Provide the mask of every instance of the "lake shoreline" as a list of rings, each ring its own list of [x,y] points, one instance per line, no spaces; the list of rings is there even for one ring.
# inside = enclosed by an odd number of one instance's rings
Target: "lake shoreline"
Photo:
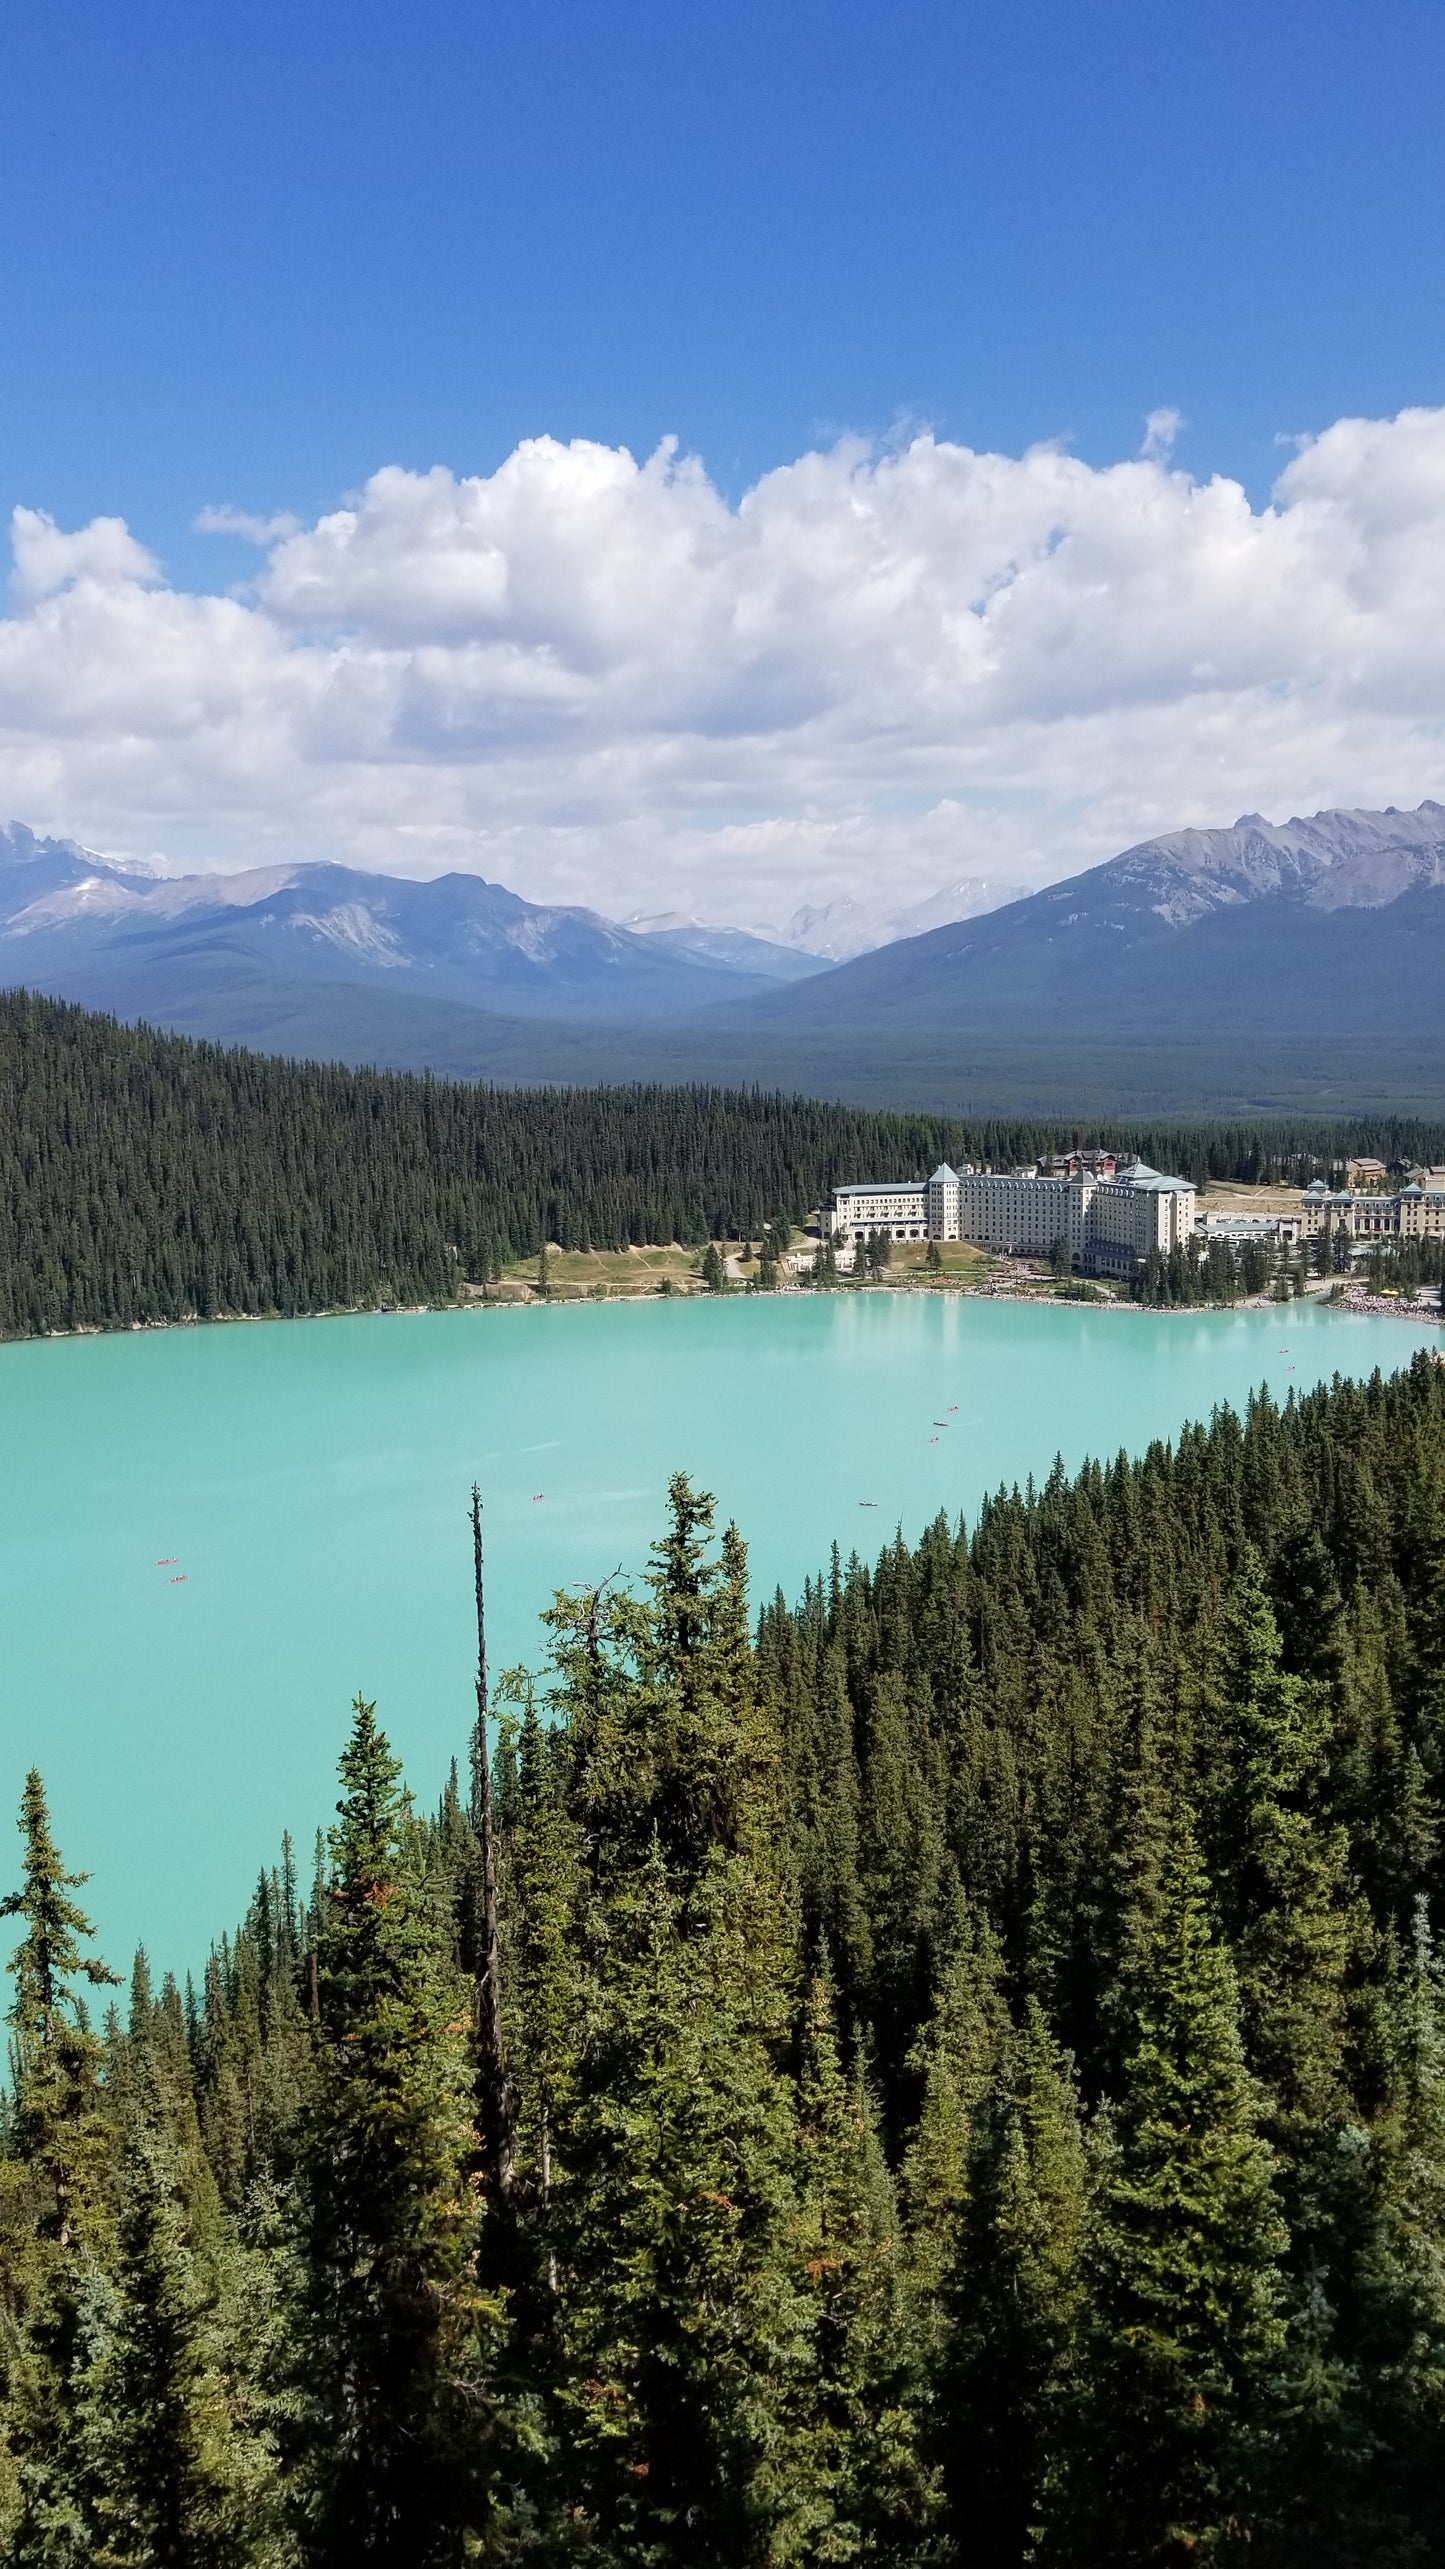
[[[1270,1296],[1242,1296],[1233,1303],[1145,1304],[1110,1295],[1093,1298],[1037,1293],[1013,1286],[910,1280],[884,1281],[862,1288],[845,1284],[783,1286],[759,1300],[889,1295],[1018,1305],[1038,1310],[1118,1312],[1137,1317],[1192,1318],[1276,1309],[1283,1315],[1303,1307],[1336,1315],[1394,1319],[1425,1327],[1445,1327],[1445,1307],[1408,1305],[1397,1299],[1360,1293],[1339,1301],[1312,1293],[1283,1303]],[[190,1331],[357,1318],[397,1318],[447,1314],[599,1308],[746,1298],[746,1288],[718,1296],[702,1292],[610,1291],[606,1293],[496,1298],[478,1294],[459,1300],[399,1305],[329,1306],[306,1312],[219,1313],[103,1324],[86,1322],[69,1329],[0,1334],[0,1347]]]

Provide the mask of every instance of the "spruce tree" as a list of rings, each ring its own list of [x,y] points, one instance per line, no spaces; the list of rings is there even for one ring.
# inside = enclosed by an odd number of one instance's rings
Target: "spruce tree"
[[[629,2569],[700,2569],[768,2553],[807,2502],[806,2473],[783,2426],[789,2390],[806,2366],[808,2312],[787,2252],[796,2203],[795,2109],[777,2060],[787,2032],[785,1994],[775,1983],[746,1882],[726,1860],[686,1886],[674,1884],[657,1836],[645,1858],[610,1880],[593,1903],[586,1933],[592,1959],[576,2097],[559,2138],[568,2180],[555,2199],[552,2228],[558,2267],[558,2500],[604,2561]]]
[[[639,1697],[651,1735],[648,1822],[659,1831],[668,1860],[688,1876],[720,1853],[756,1843],[762,1809],[774,1788],[775,1746],[757,1698],[748,1621],[746,1551],[734,1527],[726,1529],[716,1558],[708,1551],[716,1504],[679,1474],[669,1483],[669,1522],[666,1534],[653,1548],[649,1614],[637,1628]]]
[[[715,1557],[707,1545],[713,1503],[678,1478],[645,1600],[562,1599],[550,1620],[557,1642],[555,1709],[567,1727],[561,1769],[581,1851],[579,2036],[556,2144],[561,2170],[547,2234],[554,2259],[558,2504],[584,2526],[605,2559],[631,2564],[727,2562],[783,2541],[808,2496],[788,2399],[807,2357],[808,2315],[796,2259],[796,2100],[783,2068],[791,2021],[793,1931],[769,1711],[759,1699],[747,1623],[745,1554],[730,1532]]]
[[[1374,2478],[1383,2482],[1387,2508],[1394,2521],[1421,2525],[1435,2550],[1445,2550],[1445,1982],[1422,1898],[1393,1993],[1394,2059],[1389,2106],[1374,2140],[1372,2172],[1378,2209],[1362,2297],[1374,2322],[1375,2343],[1358,2347]]]
[[[1094,2205],[1084,2256],[1088,2301],[1072,2459],[1053,2503],[1046,2553],[1071,2569],[1114,2569],[1225,2556],[1248,2539],[1284,2341],[1278,2261],[1287,2237],[1276,2206],[1270,2152],[1258,2135],[1256,2100],[1243,2058],[1234,1971],[1209,1929],[1207,1884],[1187,1809],[1179,1808],[1161,1880],[1158,1913],[1142,1959],[1135,2035],[1115,2122],[1098,2136]]]
[[[934,2508],[917,2448],[916,2351],[907,2323],[897,2207],[860,2050],[850,2072],[840,2055],[832,1980],[820,1970],[811,1981],[804,2013],[798,2111],[801,2247],[807,2294],[808,2356],[796,2392],[801,2500],[794,2536],[805,2533],[806,2556],[823,2562],[881,2558],[901,2562],[921,2553]]]
[[[1152,1650],[1130,1633],[1137,1656],[1127,1672],[1128,1697],[1114,1774],[1112,1819],[1089,1904],[1088,1980],[1095,1997],[1091,2023],[1081,2010],[1081,2026],[1097,2088],[1116,2093],[1134,2033],[1140,1973],[1157,1916],[1172,1815],[1184,1754],[1177,1702],[1166,1716],[1159,1701],[1159,1681]]]
[[[1409,1718],[1407,1749],[1420,1779],[1420,1790],[1430,1798],[1430,1853],[1437,1853],[1437,1863],[1417,1887],[1439,1890],[1437,1805],[1445,1777],[1445,1493],[1422,1472],[1423,1488],[1415,1495],[1412,1507],[1410,1581],[1407,1615],[1407,1663],[1403,1687]]]
[[[20,1921],[22,1936],[8,1966],[16,1985],[8,2016],[14,2096],[0,2181],[0,2209],[6,2253],[0,2273],[14,2520],[10,2553],[18,2569],[55,2559],[85,2539],[86,2493],[80,2389],[85,2364],[84,2315],[93,2275],[110,2242],[106,2182],[112,2141],[101,2084],[103,2051],[74,1982],[118,1986],[118,1976],[82,1950],[94,1929],[71,1895],[88,1877],[67,1872],[52,1836],[42,1779],[33,1769],[26,1778],[19,1825],[25,1842],[22,1889],[0,1903],[0,1914]]]
[[[914,2043],[908,2066],[919,2086],[918,2104],[900,2175],[905,2267],[915,2325],[926,2344],[937,2339],[944,2328],[943,2293],[954,2259],[968,2187],[975,2114],[994,2087],[1011,2032],[1002,1987],[1002,1961],[987,1920],[960,1907],[929,2020]]]
[[[396,1761],[368,1703],[359,1697],[340,1771],[344,1790],[333,1831],[318,1954],[319,2028],[317,2090],[305,2130],[306,2256],[304,2542],[317,2565],[372,2560],[411,2567],[458,2557],[463,2527],[476,2507],[481,2453],[465,2451],[460,2425],[477,2372],[487,2317],[477,2284],[467,1995],[402,1855],[406,1813]]]
[[[1036,2002],[1031,2002],[1001,2085],[976,2119],[958,2261],[945,2298],[951,2324],[938,2370],[932,2431],[948,2499],[949,2520],[957,2552],[984,2569],[1013,2569],[1035,2555],[1073,2384],[1081,2294],[1080,2262],[1085,2210],[1085,2158],[1070,2075]]]
[[[1339,2109],[1345,1981],[1353,1943],[1369,1935],[1348,1877],[1346,1835],[1319,1812],[1318,1795],[1327,1770],[1327,1699],[1321,1685],[1283,1671],[1280,1640],[1256,1550],[1248,1545],[1223,1620],[1210,1747],[1213,1763],[1211,1810],[1217,1892],[1235,1951],[1245,2040],[1252,2065],[1276,2101],[1276,2141],[1293,2161],[1306,2157],[1319,2130]]]
[[[175,2165],[161,2142],[144,2135],[130,2149],[122,2177],[118,2249],[106,2326],[83,2385],[85,2463],[99,2556],[108,2569],[207,2569],[235,2558],[237,2528],[227,2522],[224,2468],[227,2424],[220,2383],[209,2364],[203,2336],[205,2297],[185,2240]]]
[[[861,2005],[873,1961],[872,1933],[860,1879],[860,1784],[856,1749],[854,1708],[849,1695],[846,1662],[841,1646],[835,1641],[824,1652],[805,1742],[802,1747],[800,1871],[806,1933],[828,1949],[848,2006],[855,2010]]]
[[[16,1985],[7,2020],[12,2032],[16,2101],[13,2147],[35,2189],[36,2235],[62,2256],[77,2244],[95,2205],[107,2140],[99,2094],[101,2047],[72,1982],[81,1978],[93,1986],[119,1986],[119,1976],[80,1949],[94,1934],[90,1922],[69,1895],[89,1877],[66,1872],[52,1836],[42,1779],[34,1768],[26,1777],[20,1823],[25,1842],[22,1889],[0,1901],[0,1915],[21,1921],[22,1938],[8,1966]]]
[[[553,1737],[543,1729],[529,1688],[521,1730],[517,1796],[508,1839],[504,1908],[507,2041],[515,2083],[516,2182],[521,2200],[523,2241],[531,2251],[533,2299],[521,2319],[546,2337],[555,2316],[557,2269],[553,2229],[554,2197],[567,2180],[567,2167],[559,2152],[573,2106],[582,2029],[578,1939],[583,1911],[581,1836],[565,1805],[560,1757]]]
[[[1325,2558],[1400,2566],[1439,2555],[1445,2545],[1445,1996],[1422,1903],[1411,1944],[1393,1965],[1389,1994],[1390,2056],[1386,2100],[1369,2127],[1343,2129],[1323,2178],[1335,2250],[1326,2290],[1317,2285],[1296,2321],[1291,2405],[1272,2474],[1271,2549],[1287,2569]]]

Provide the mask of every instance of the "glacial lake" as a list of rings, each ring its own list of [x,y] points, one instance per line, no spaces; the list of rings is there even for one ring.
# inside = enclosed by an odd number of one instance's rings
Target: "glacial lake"
[[[10,1821],[28,1765],[41,1766],[66,1862],[93,1876],[84,1895],[114,1968],[143,1940],[157,1967],[198,1968],[212,1936],[233,1925],[288,1826],[307,1880],[314,1832],[335,1805],[335,1760],[358,1689],[373,1697],[420,1800],[434,1800],[453,1754],[465,1765],[474,1645],[467,1494],[474,1476],[484,1488],[491,1665],[541,1661],[537,1617],[555,1587],[644,1569],[671,1471],[683,1467],[737,1519],[750,1545],[755,1600],[780,1584],[790,1599],[831,1548],[877,1550],[900,1524],[911,1539],[941,1509],[968,1517],[997,1485],[1144,1445],[1266,1382],[1279,1401],[1331,1377],[1400,1369],[1438,1330],[1309,1308],[1168,1317],[882,1293],[594,1305],[237,1325],[0,1346],[0,1893],[19,1877]]]

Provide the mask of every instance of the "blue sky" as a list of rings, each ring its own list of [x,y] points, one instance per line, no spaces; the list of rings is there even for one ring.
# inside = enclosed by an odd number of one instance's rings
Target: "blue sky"
[[[646,452],[673,430],[732,491],[841,426],[883,432],[902,416],[1008,452],[1056,435],[1100,463],[1134,449],[1144,413],[1171,404],[1186,416],[1181,459],[1268,485],[1280,435],[1445,397],[1445,10],[1438,4],[1051,0],[724,0],[411,0],[286,0],[72,0],[6,12],[3,37],[0,493],[71,519],[117,509],[174,564],[191,517],[206,501],[312,513],[385,460],[487,471],[525,434],[584,435]]]
[[[11,8],[0,25],[0,498],[70,530],[122,518],[148,559],[92,548],[14,598],[44,604],[105,572],[187,600],[258,578],[255,547],[194,528],[206,506],[313,523],[386,466],[487,479],[525,439],[585,440],[644,459],[671,433],[730,507],[767,472],[854,431],[890,451],[923,426],[948,445],[1017,457],[1047,440],[1101,473],[1138,453],[1148,413],[1176,410],[1175,474],[1235,477],[1259,513],[1297,440],[1347,419],[1445,407],[1445,10],[1438,0],[1216,0],[1070,0],[783,0],[509,0],[346,1],[68,0],[62,9]],[[1356,745],[1344,720],[1241,758],[1149,767],[1126,725],[1100,768],[1059,774],[1037,826],[964,833],[954,865],[1054,872],[1131,826],[1265,800],[1433,787],[1438,736]],[[123,759],[67,749],[58,712],[18,751],[0,684],[0,794],[22,817],[196,860],[246,842],[387,860],[400,804],[375,838],[278,788],[263,814],[213,770],[121,790]],[[971,805],[997,817],[1028,796],[963,730],[907,773],[699,773],[647,822],[658,849],[683,826],[738,828]],[[543,841],[538,810],[509,802],[474,724],[470,786],[424,818],[410,861],[511,862],[524,888],[585,891],[601,824],[595,775],[572,778]],[[768,858],[813,898],[847,868],[839,844],[793,862],[775,833]],[[604,864],[598,897],[662,897],[666,863]],[[896,859],[920,894],[938,879],[947,831]],[[233,671],[258,639],[252,625],[217,646]],[[794,667],[791,702],[815,701],[818,663]],[[95,692],[74,632],[73,700]],[[1308,676],[1283,665],[1258,683],[1303,690]],[[348,610],[310,583],[324,624]]]

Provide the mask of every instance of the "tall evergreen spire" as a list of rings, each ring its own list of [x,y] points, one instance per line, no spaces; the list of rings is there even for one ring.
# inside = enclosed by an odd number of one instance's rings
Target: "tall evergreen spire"
[[[489,1732],[489,1685],[486,1634],[481,1495],[475,1482],[471,1494],[477,1651],[475,1686],[476,1714],[472,1748],[472,1820],[478,1843],[482,1890],[480,1951],[476,1971],[479,2106],[486,2167],[495,2202],[505,2204],[511,2191],[513,2167],[512,2112],[505,2053],[498,1913],[498,1871]]]
[[[1085,2262],[1090,2304],[1074,2465],[1056,2502],[1049,2557],[1077,2569],[1144,2569],[1144,2564],[1209,2557],[1246,2528],[1259,2471],[1256,2447],[1285,2344],[1278,2259],[1288,2241],[1274,2194],[1271,2154],[1257,2132],[1257,2101],[1244,2063],[1234,1973],[1208,1922],[1209,1892],[1187,1806],[1179,1805],[1160,1880],[1158,1910],[1141,1955],[1135,2035],[1115,2124],[1100,2131],[1096,2149],[1096,2199]]]
[[[223,2569],[234,2528],[227,2526],[222,2465],[227,2426],[219,2384],[209,2373],[202,2335],[205,2295],[186,2244],[177,2193],[178,2170],[162,2143],[141,2134],[128,2152],[122,2182],[114,2313],[86,2382],[86,2472],[99,2539],[96,2556],[117,2569]]]
[[[92,1986],[120,1986],[120,1976],[81,1949],[95,1933],[88,1918],[70,1896],[89,1876],[67,1872],[53,1838],[41,1775],[32,1768],[26,1778],[19,1826],[25,1842],[22,1889],[0,1901],[0,1915],[21,1921],[22,1937],[7,1967],[16,1983],[7,2019],[12,2032],[17,2108],[14,2141],[46,2189],[40,2229],[62,2250],[69,2249],[92,2194],[106,2142],[97,2107],[101,2048],[73,1982],[80,1978]]]
[[[318,2569],[376,2560],[403,2569],[454,2556],[457,2526],[467,2518],[472,2461],[461,2449],[484,2315],[476,2274],[476,2219],[468,2179],[474,2145],[463,1989],[402,1847],[407,1817],[399,1769],[370,1703],[358,1697],[342,1772],[319,1952],[320,2041],[317,2088],[304,2148],[307,2212],[304,2394],[309,2416],[308,2550]]]
[[[1074,2383],[1076,2341],[1083,2301],[1080,2259],[1085,2213],[1085,2163],[1071,2076],[1036,2002],[1029,2002],[1022,2032],[1010,2047],[1003,2083],[976,2118],[958,2258],[944,2297],[951,2325],[937,2374],[934,2434],[956,2544],[979,2569],[1014,2569],[1036,2551]]]

